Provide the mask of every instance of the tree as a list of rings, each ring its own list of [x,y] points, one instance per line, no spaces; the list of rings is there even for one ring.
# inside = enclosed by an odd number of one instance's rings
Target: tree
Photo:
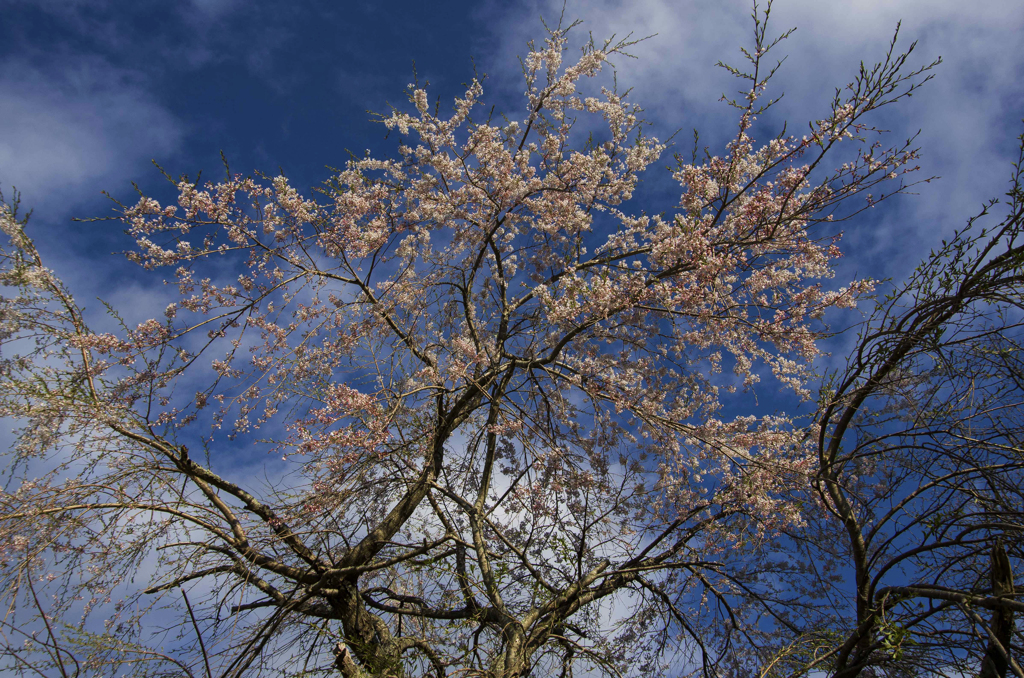
[[[827,309],[853,306],[871,283],[824,289],[839,251],[833,224],[878,201],[868,191],[900,192],[916,154],[909,144],[884,149],[867,116],[919,87],[931,66],[904,73],[907,57],[892,46],[882,63],[861,72],[803,138],[778,135],[760,146],[750,136],[772,68],[766,68],[768,14],[754,9],[755,41],[737,101],[738,130],[723,155],[677,162],[681,204],[671,216],[626,210],[640,175],[666,147],[643,132],[640,110],[613,88],[588,97],[583,85],[634,42],[587,43],[578,61],[564,66],[568,29],[559,27],[523,60],[528,113],[521,122],[480,121],[482,86],[475,79],[445,118],[417,86],[407,93],[416,112],[395,110],[381,121],[402,136],[397,160],[354,159],[309,199],[281,177],[231,175],[215,185],[174,178],[177,207],[146,197],[119,209],[137,246],[128,256],[148,270],[169,269],[180,298],[155,319],[115,332],[96,332],[70,290],[45,265],[13,203],[3,206],[3,281],[0,413],[23,422],[0,500],[8,668],[21,672],[223,676],[331,673],[383,676],[462,673],[503,677],[596,670],[617,675],[656,667],[664,641],[678,632],[708,672],[730,653],[730,635],[717,635],[720,588],[749,576],[753,555],[732,570],[735,553],[755,554],[774,534],[803,520],[789,490],[815,467],[786,416],[722,418],[722,369],[729,369],[749,387],[763,370],[798,395],[806,396]],[[252,449],[283,459],[262,482],[245,474]],[[825,157],[860,141],[838,170],[824,174]],[[758,622],[736,615],[728,627],[755,639]],[[606,125],[583,140],[577,127]],[[859,195],[864,207],[843,207]]]
[[[991,224],[995,200],[921,264],[911,277],[878,302],[842,370],[835,372],[822,390],[819,415],[808,432],[818,455],[812,479],[817,496],[807,496],[807,527],[790,535],[803,551],[803,597],[817,599],[818,614],[806,623],[804,641],[818,652],[797,658],[797,672],[825,668],[837,678],[865,675],[972,675],[1023,676],[1018,660],[1024,644],[1013,618],[1024,610],[1013,575],[1021,572],[1024,488],[1022,329],[1024,293],[1024,134],[1003,218]]]

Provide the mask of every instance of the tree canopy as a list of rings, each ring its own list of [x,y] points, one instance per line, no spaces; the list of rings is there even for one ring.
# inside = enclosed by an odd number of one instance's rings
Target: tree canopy
[[[219,183],[171,177],[176,205],[144,195],[118,209],[134,245],[128,257],[175,288],[178,299],[141,324],[104,333],[39,254],[15,199],[2,205],[0,413],[19,422],[0,499],[0,569],[7,615],[2,623],[6,669],[28,675],[170,675],[517,676],[652,673],[772,676],[973,669],[985,657],[997,673],[1013,667],[1013,563],[1020,559],[1020,174],[1014,177],[1009,214],[995,229],[962,231],[878,304],[845,367],[822,384],[815,371],[830,309],[855,308],[878,284],[868,279],[831,283],[840,247],[838,224],[907,187],[917,153],[910,142],[885,146],[871,116],[920,87],[933,64],[912,69],[893,43],[881,62],[858,72],[804,136],[751,137],[775,64],[765,14],[754,11],[754,41],[737,75],[746,94],[732,102],[737,132],[721,153],[676,157],[677,209],[648,215],[633,197],[641,176],[665,151],[622,90],[589,85],[635,42],[587,42],[576,60],[566,59],[572,26],[558,26],[524,58],[525,112],[496,122],[475,79],[444,116],[423,87],[409,86],[409,106],[380,117],[400,138],[393,159],[355,158],[306,197],[283,176],[227,174]],[[791,413],[736,412],[727,394],[764,378],[809,406]]]

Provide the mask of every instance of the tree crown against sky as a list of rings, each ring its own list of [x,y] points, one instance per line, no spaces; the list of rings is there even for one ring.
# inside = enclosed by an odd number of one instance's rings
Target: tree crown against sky
[[[181,298],[155,319],[114,332],[93,332],[70,291],[46,266],[12,208],[4,212],[6,283],[20,293],[5,299],[4,412],[25,420],[12,471],[27,480],[4,495],[9,577],[22,619],[34,609],[66,620],[79,596],[114,612],[104,629],[43,627],[25,656],[68,672],[79,656],[97,671],[134,661],[138,671],[236,675],[281,669],[381,674],[471,671],[503,676],[559,670],[644,670],[627,652],[646,647],[654,667],[662,640],[677,633],[706,666],[731,652],[742,669],[761,658],[732,648],[729,624],[753,642],[764,620],[750,607],[723,621],[719,597],[770,588],[767,544],[805,519],[791,489],[813,474],[816,452],[786,416],[737,416],[721,411],[722,369],[749,387],[763,374],[806,397],[825,310],[853,305],[870,283],[828,284],[839,249],[831,219],[860,211],[843,201],[896,191],[915,156],[911,146],[877,146],[868,115],[907,94],[925,77],[894,50],[876,69],[865,69],[805,137],[750,138],[767,77],[765,19],[756,13],[756,43],[748,53],[747,96],[736,102],[738,130],[722,156],[696,154],[673,172],[682,198],[672,214],[647,215],[627,208],[641,172],[658,159],[664,145],[643,133],[638,110],[614,89],[587,92],[586,81],[630,47],[629,41],[586,46],[579,61],[564,62],[566,34],[560,29],[524,59],[528,116],[517,122],[489,118],[474,80],[449,116],[440,114],[422,87],[410,87],[410,106],[382,118],[401,139],[396,160],[354,159],[315,196],[303,197],[282,177],[232,175],[217,184],[175,179],[177,206],[144,197],[121,213],[137,245],[131,257],[147,269],[166,268]],[[284,456],[290,476],[261,482],[231,476],[231,461],[255,448]],[[867,138],[839,169],[828,175],[823,157]],[[34,581],[51,576],[65,595],[52,603],[37,596]],[[126,583],[142,570],[155,573],[144,589]]]
[[[878,299],[843,367],[822,381],[820,405],[811,430],[819,453],[813,483],[826,509],[810,519],[803,535],[818,535],[797,548],[824,566],[809,576],[811,596],[833,611],[838,590],[840,606],[851,605],[850,623],[829,646],[836,677],[852,677],[882,666],[889,673],[999,676],[1020,675],[1021,636],[1013,621],[1024,609],[1019,599],[1022,541],[1020,486],[1024,486],[1024,451],[1022,447],[1021,312],[1024,307],[1024,247],[1020,241],[1024,224],[1024,138],[1021,134],[1009,190],[1002,202],[992,198],[966,226],[936,246],[914,272]],[[845,579],[828,576],[837,562],[846,563]]]

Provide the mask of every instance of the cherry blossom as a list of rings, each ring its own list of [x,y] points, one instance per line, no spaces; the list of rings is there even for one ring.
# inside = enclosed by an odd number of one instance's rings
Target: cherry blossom
[[[351,676],[434,672],[509,677],[544,671],[574,655],[594,670],[644,672],[655,664],[629,661],[620,648],[655,641],[653,619],[672,619],[673,600],[721,595],[736,582],[715,563],[732,550],[750,552],[805,519],[790,489],[811,477],[817,460],[788,416],[727,416],[722,394],[767,382],[806,399],[827,311],[853,307],[874,285],[865,279],[833,283],[833,263],[842,253],[835,222],[861,211],[854,198],[896,179],[884,195],[900,192],[916,151],[870,145],[829,175],[824,156],[871,135],[870,113],[905,96],[927,78],[894,56],[859,77],[808,137],[753,138],[767,81],[763,30],[750,59],[735,135],[720,154],[676,166],[677,198],[666,210],[645,210],[633,199],[641,177],[668,148],[644,124],[641,110],[606,77],[634,42],[587,43],[576,60],[568,59],[571,31],[558,27],[523,59],[526,109],[500,125],[486,115],[483,83],[474,79],[445,116],[422,86],[409,86],[409,104],[380,117],[400,138],[395,159],[355,158],[307,197],[283,177],[231,175],[221,182],[175,181],[176,205],[146,196],[120,210],[134,244],[127,258],[164,278],[178,297],[146,322],[114,332],[94,332],[68,289],[45,267],[12,207],[3,206],[3,284],[17,295],[3,298],[0,414],[26,422],[11,458],[27,483],[0,494],[0,539],[11,556],[2,569],[9,582],[45,566],[94,610],[127,589],[106,633],[75,651],[114,672],[143,656],[153,672],[215,665],[225,676],[260,672],[260,655],[300,646],[318,665]],[[149,624],[167,608],[181,613],[176,649],[147,649]],[[605,604],[637,605],[615,634],[604,629]],[[281,459],[256,483],[235,465]],[[157,563],[145,590],[131,585],[148,557]],[[688,642],[705,642],[696,630],[710,607],[697,604]],[[9,600],[29,595],[18,583]]]

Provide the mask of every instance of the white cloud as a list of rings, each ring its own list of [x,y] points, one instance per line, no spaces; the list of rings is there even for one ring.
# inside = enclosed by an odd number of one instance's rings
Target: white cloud
[[[152,157],[167,157],[177,149],[183,134],[182,124],[135,80],[133,73],[110,65],[103,60],[82,58],[76,66],[46,69],[18,60],[5,61],[0,78],[0,120],[4,120],[5,134],[0,137],[0,186],[15,186],[24,194],[25,204],[40,206],[58,201],[65,207],[76,199],[93,193],[112,178],[138,171]]]

